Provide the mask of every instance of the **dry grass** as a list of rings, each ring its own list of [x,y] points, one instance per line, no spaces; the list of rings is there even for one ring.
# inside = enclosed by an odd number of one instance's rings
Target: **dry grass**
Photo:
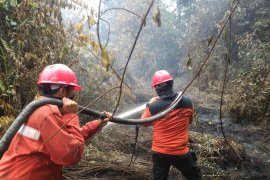
[[[141,128],[139,135],[138,145],[136,149],[136,161],[130,166],[127,165],[130,163],[132,151],[134,146],[135,129],[121,125],[115,125],[95,137],[93,141],[88,145],[85,151],[83,160],[75,166],[69,167],[64,170],[64,177],[67,179],[87,179],[91,178],[120,179],[153,179],[152,174],[152,166],[150,149],[151,145],[151,130],[146,128]],[[194,142],[194,146],[197,151],[197,154],[205,179],[236,179],[242,175],[241,166],[242,164],[230,147],[226,144],[222,138],[216,137],[206,134],[194,132],[191,132],[190,136]],[[245,154],[242,146],[236,142],[231,141],[234,148],[243,158],[248,159],[248,156]],[[169,179],[182,179],[181,174],[172,167],[170,174]]]

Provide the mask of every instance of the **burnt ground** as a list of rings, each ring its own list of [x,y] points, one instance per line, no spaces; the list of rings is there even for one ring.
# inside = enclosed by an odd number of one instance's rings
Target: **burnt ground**
[[[238,162],[239,164],[234,164],[226,161],[224,162],[225,166],[236,168],[238,173],[237,172],[238,179],[270,179],[270,131],[269,125],[265,124],[257,124],[248,123],[243,120],[242,123],[237,123],[233,116],[227,112],[222,111],[222,127],[221,125],[219,107],[220,109],[220,96],[215,96],[203,93],[199,93],[195,91],[196,93],[193,92],[192,95],[194,103],[197,107],[197,117],[194,122],[190,129],[194,131],[209,134],[216,138],[220,138],[224,139],[224,135],[229,142],[230,146],[225,140],[223,145],[233,148],[235,148],[237,153],[237,145],[241,146],[239,153],[242,160]],[[226,105],[227,104],[223,103],[223,109],[226,109]],[[234,152],[231,156],[235,156]],[[223,126],[223,132],[221,131]]]
[[[270,130],[261,125],[247,124],[241,123],[243,124],[234,123],[233,119],[227,118],[222,119],[223,130],[226,138],[231,142],[231,140],[241,145],[242,153],[243,153],[242,160],[239,165],[240,166],[235,166],[239,172],[239,179],[270,179]],[[213,135],[213,137],[224,138],[222,131],[221,124],[219,116],[219,112],[212,113],[214,112],[211,109],[211,113],[205,109],[200,109],[198,113],[200,117],[198,118],[197,125],[191,127],[191,131],[192,130]],[[226,143],[225,141],[225,145],[230,146]],[[232,144],[230,145],[233,147],[235,146]],[[229,164],[229,162],[226,163]]]

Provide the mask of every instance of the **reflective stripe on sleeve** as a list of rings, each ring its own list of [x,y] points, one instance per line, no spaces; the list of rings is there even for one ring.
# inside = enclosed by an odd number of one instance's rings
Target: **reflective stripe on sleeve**
[[[23,124],[19,130],[18,129],[18,133],[22,135],[23,136],[27,137],[34,140],[38,140],[40,136],[40,131],[38,131],[38,130],[24,124]]]

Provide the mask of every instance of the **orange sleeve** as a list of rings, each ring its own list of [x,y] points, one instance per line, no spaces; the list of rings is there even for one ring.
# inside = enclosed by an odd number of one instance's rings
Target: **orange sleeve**
[[[195,111],[195,108],[193,104],[192,106],[192,110],[189,121],[189,124],[191,124],[193,120],[193,115]]]
[[[94,121],[89,122],[86,124],[81,128],[80,127],[80,131],[84,139],[85,140],[86,140],[92,137],[101,127],[100,128],[98,120],[94,120]]]
[[[44,118],[40,125],[40,131],[44,146],[45,146],[50,156],[51,161],[55,163],[55,164],[67,166],[77,163],[81,159],[82,153],[83,155],[84,140],[81,134],[79,126],[78,116],[73,114],[69,114],[62,116],[55,114],[50,114]],[[68,123],[64,126],[63,126],[66,121]]]
[[[143,119],[148,118],[152,116],[149,108],[147,107],[144,111],[141,117],[141,119]],[[153,125],[152,124],[152,122],[148,123],[141,124],[145,127]]]
[[[80,128],[80,132],[83,137],[85,141],[93,136],[101,127],[100,128],[98,120],[94,120],[92,121],[91,121],[85,124],[84,126]],[[68,124],[65,126],[70,126],[68,125],[72,124],[77,127],[80,127],[79,121],[70,120]],[[63,119],[68,119],[72,118],[72,114],[69,115],[69,118],[67,114],[63,115],[65,118]],[[74,114],[73,115],[74,117]]]

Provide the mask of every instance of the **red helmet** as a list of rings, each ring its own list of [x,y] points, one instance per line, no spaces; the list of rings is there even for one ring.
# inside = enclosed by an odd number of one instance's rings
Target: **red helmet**
[[[38,83],[37,83],[39,86],[43,84],[60,84],[74,86],[74,90],[78,91],[82,89],[81,88],[78,84],[76,76],[74,72],[67,66],[63,64],[52,64],[54,65],[50,65],[44,68],[42,72],[40,73]]]
[[[173,77],[165,70],[159,70],[161,71],[157,71],[154,75],[152,79],[152,87],[154,87],[159,84],[169,81],[173,80]]]

